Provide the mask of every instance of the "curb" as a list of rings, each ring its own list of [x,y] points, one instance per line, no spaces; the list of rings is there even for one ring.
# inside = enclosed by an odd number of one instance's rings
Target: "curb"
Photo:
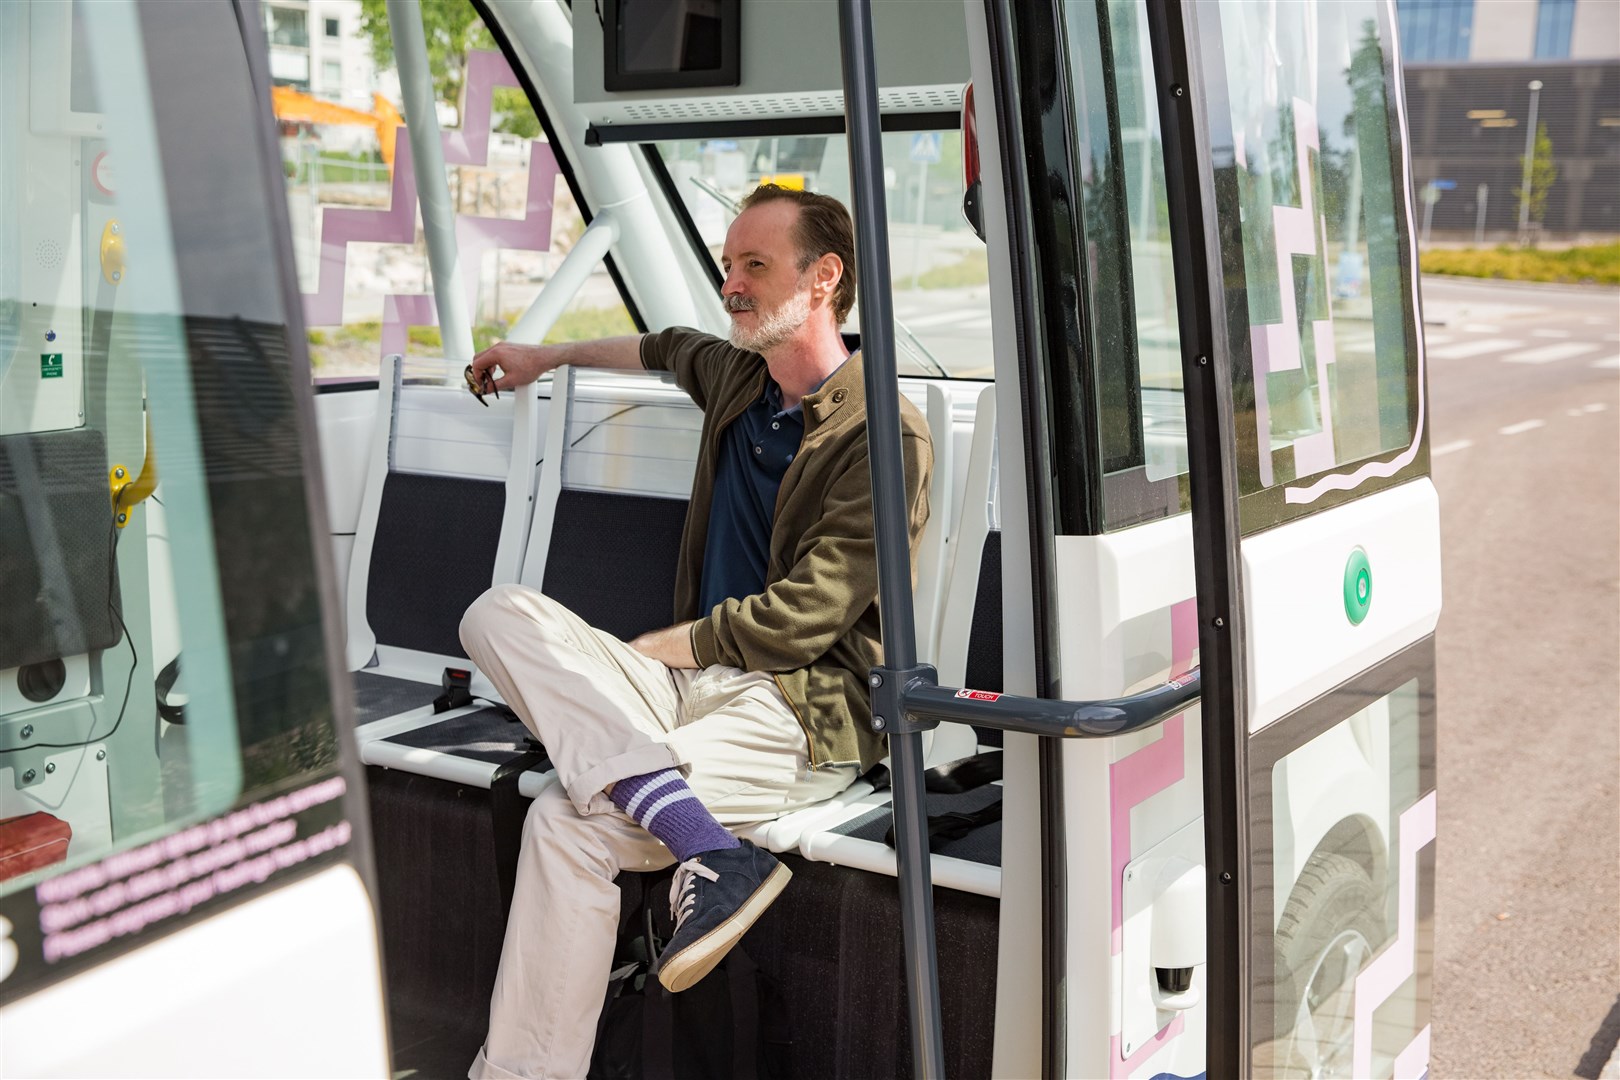
[[[1522,281],[1511,279],[1448,274],[1421,273],[1421,279],[1451,284],[1455,283],[1491,286],[1508,289],[1562,293],[1577,295],[1607,295],[1620,291],[1620,286],[1597,283],[1567,283]]]

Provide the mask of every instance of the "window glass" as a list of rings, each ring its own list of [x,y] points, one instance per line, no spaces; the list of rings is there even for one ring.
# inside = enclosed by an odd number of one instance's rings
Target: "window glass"
[[[277,77],[272,48],[272,76],[293,238],[314,378],[374,377],[383,354],[437,359],[444,354],[417,197],[417,186],[385,10],[368,4],[356,24],[335,26],[350,69],[345,83],[355,94],[303,92],[297,79]],[[500,341],[553,275],[585,226],[538,118],[487,29],[463,0],[423,6],[451,199],[457,214],[456,236],[475,349]],[[635,331],[635,327],[607,270],[600,264],[547,336],[553,342]],[[445,377],[459,381],[460,363]]]
[[[1238,433],[1240,504],[1245,532],[1342,498],[1367,482],[1408,474],[1417,454],[1420,381],[1411,329],[1413,302],[1402,233],[1405,209],[1404,164],[1398,156],[1379,3],[1351,0],[1331,5],[1259,5],[1223,0],[1200,25],[1219,44],[1217,78],[1225,76],[1224,97],[1212,97],[1218,197]]]
[[[1432,948],[1432,914],[1419,901],[1430,889],[1418,879],[1432,874],[1434,799],[1424,792],[1419,682],[1412,680],[1278,759],[1270,770],[1270,851],[1261,851],[1258,875],[1270,860],[1268,893],[1280,907],[1272,913],[1272,978],[1256,978],[1257,1013],[1273,1021],[1254,1035],[1253,1071],[1258,1078],[1417,1075],[1427,1063],[1430,996],[1423,958]]]
[[[1570,53],[1574,16],[1575,0],[1540,0],[1538,5],[1536,38],[1534,56],[1539,59],[1568,59]]]
[[[889,132],[883,137],[897,359],[902,375],[991,378],[993,369],[987,259],[985,248],[962,215],[961,134],[956,130],[921,132]],[[738,201],[760,183],[770,181],[821,192],[850,205],[848,158],[844,135],[662,142],[656,145],[693,222],[716,265]],[[860,319],[858,306],[844,329],[857,331]]]
[[[1468,60],[1470,52],[1475,0],[1397,0],[1401,49],[1404,59],[1410,62],[1452,61]]]
[[[272,45],[302,48],[307,48],[309,43],[307,28],[308,13],[304,9],[280,6],[272,3],[264,7],[268,38]]]
[[[0,895],[162,834],[235,802],[244,776],[206,474],[206,453],[192,382],[192,354],[175,269],[179,251],[169,231],[152,103],[140,49],[129,47],[135,20],[126,4],[0,4],[0,99],[33,106],[0,110],[0,852]],[[88,913],[61,926],[63,932],[94,924]],[[73,954],[83,936],[58,942]]]
[[[1186,510],[1187,451],[1179,337],[1161,135],[1146,26],[1146,10],[1142,0],[1111,0],[1106,6],[1073,0],[1064,9],[1077,128],[1075,153],[1080,179],[1085,248],[1083,322],[1093,363],[1105,528],[1114,529]]]
[[[0,100],[28,104],[0,112],[0,854],[0,951],[10,955],[0,996],[11,1000],[291,876],[352,857],[317,558],[304,466],[308,443],[291,374],[302,370],[288,333],[282,240],[265,205],[275,187],[262,156],[260,94],[250,78],[241,27],[232,6],[36,1],[0,4]]]

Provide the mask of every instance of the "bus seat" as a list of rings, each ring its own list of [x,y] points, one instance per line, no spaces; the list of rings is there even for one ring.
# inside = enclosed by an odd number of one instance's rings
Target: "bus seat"
[[[937,664],[941,684],[999,690],[1001,634],[1000,537],[997,526],[994,458],[996,437],[994,387],[988,387],[979,395],[969,451],[962,510],[950,543],[950,568],[942,599]],[[825,808],[791,837],[801,855],[814,861],[832,862],[890,876],[896,875],[895,852],[883,841],[892,817],[890,790],[874,791],[863,782],[864,791]],[[1000,823],[992,821],[936,848],[933,860],[934,884],[989,897],[1000,897]],[[965,724],[941,724],[925,750],[925,763],[930,767],[972,755],[978,750],[981,734]],[[993,784],[959,794],[927,794],[929,816],[977,813],[1000,798],[1000,786]],[[773,843],[789,838],[771,833]]]
[[[925,414],[935,452],[935,466],[930,487],[931,514],[920,545],[915,603],[919,660],[951,671],[958,667],[947,655],[958,643],[945,629],[944,622],[953,617],[948,600],[954,589],[946,573],[956,573],[952,556],[961,539],[951,508],[954,462],[950,400],[935,383],[925,385]],[[877,800],[888,806],[886,792],[874,793],[873,784],[862,778],[833,798],[738,833],[775,852],[796,850],[806,834],[856,818]],[[975,748],[971,729],[956,725],[944,725],[924,735],[924,762],[930,766],[972,754]],[[982,437],[976,425],[970,452],[967,505],[973,503],[975,476],[972,459],[985,456],[979,484],[989,490],[989,449],[993,442],[993,404],[990,424]]]
[[[403,360],[390,355],[380,373],[377,409],[348,581],[346,654],[355,686],[357,726],[363,728],[426,708],[437,695],[443,667],[468,665],[456,631],[463,610],[490,585],[516,579],[517,557],[527,528],[533,477],[530,455],[540,420],[532,387],[493,404],[503,422],[491,425],[489,414],[455,384],[423,386],[403,381]]]

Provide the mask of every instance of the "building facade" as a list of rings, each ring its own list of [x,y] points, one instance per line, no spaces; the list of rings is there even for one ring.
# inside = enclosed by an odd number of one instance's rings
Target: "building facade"
[[[1589,234],[1620,234],[1620,0],[1396,0],[1416,188],[1433,187],[1432,230],[1437,237],[1501,240],[1518,234],[1523,165],[1534,126],[1546,128],[1558,174],[1550,190],[1539,231],[1558,238]]]

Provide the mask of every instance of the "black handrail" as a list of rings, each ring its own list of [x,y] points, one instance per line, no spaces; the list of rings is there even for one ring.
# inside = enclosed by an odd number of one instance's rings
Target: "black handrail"
[[[1201,692],[1201,670],[1197,668],[1135,695],[1096,701],[1065,701],[942,687],[917,680],[903,691],[903,708],[912,722],[952,722],[1058,738],[1108,738],[1148,729],[1198,703]]]

